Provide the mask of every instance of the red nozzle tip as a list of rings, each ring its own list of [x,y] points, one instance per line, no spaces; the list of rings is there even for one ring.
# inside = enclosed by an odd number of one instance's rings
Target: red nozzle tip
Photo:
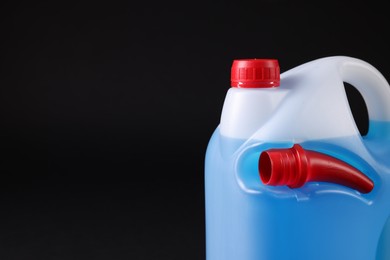
[[[297,188],[302,186],[307,182],[311,181],[330,182],[346,186],[357,190],[362,193],[368,193],[373,189],[374,183],[364,174],[357,169],[346,163],[338,159],[319,152],[304,150],[301,146],[296,144],[292,148],[282,149],[271,149],[261,153],[259,161],[259,169],[261,181],[266,185],[277,186],[287,185],[291,188]]]
[[[305,153],[302,147],[298,145],[294,145],[292,148],[286,149],[272,149],[265,151],[260,155],[259,166],[259,170],[261,179],[264,184],[274,186],[278,186],[285,185],[289,186],[293,188],[299,187],[305,184],[307,177],[307,161]]]
[[[239,88],[265,88],[276,87],[280,85],[280,69],[279,65],[278,60],[274,59],[258,59],[240,59],[234,60],[231,69],[231,86]]]

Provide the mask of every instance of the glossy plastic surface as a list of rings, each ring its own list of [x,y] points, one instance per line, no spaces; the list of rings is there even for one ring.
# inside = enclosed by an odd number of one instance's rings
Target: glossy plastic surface
[[[226,99],[220,125],[216,128],[207,148],[205,165],[206,219],[206,250],[207,260],[314,260],[368,260],[372,259],[381,260],[390,259],[390,104],[390,87],[378,71],[362,61],[347,57],[332,57],[308,63],[282,74],[280,88],[258,90],[230,89]],[[308,182],[302,187],[293,189],[286,186],[266,186],[260,180],[258,170],[259,155],[264,151],[277,148],[291,148],[296,142],[304,148],[334,157],[365,173],[374,182],[374,190],[364,194],[352,188],[333,183],[321,182]],[[361,137],[352,117],[342,83],[343,81],[353,84],[362,94],[367,104],[370,118],[369,132],[366,137]],[[319,95],[326,92],[325,86],[332,94]],[[268,102],[262,110],[263,102]],[[250,115],[245,115],[244,111],[249,111]]]

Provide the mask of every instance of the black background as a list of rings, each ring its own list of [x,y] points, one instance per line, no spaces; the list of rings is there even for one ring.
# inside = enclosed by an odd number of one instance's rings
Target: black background
[[[386,79],[390,79],[388,26],[390,17],[384,5],[373,1],[351,2],[269,0],[261,1],[168,2],[164,1],[85,3],[58,2],[52,3],[1,2],[1,51],[0,108],[1,122],[0,237],[0,259],[205,259],[205,240],[203,163],[208,140],[218,123],[225,94],[229,87],[230,68],[233,58],[277,58],[282,72],[313,59],[335,55],[347,55],[365,60],[380,70]],[[365,110],[358,93],[349,87],[348,92],[356,120],[363,132],[367,130]]]

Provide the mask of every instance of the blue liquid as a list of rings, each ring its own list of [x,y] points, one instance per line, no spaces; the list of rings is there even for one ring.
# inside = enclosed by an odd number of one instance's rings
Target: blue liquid
[[[354,190],[337,184],[313,182],[297,189],[264,186],[261,182],[258,173],[258,158],[262,151],[271,148],[290,148],[293,143],[270,143],[231,139],[221,136],[217,128],[210,141],[206,155],[205,170],[206,210],[206,250],[207,260],[284,260],[288,259],[295,260],[344,260],[348,259],[361,260],[379,260],[390,259],[390,217],[390,122],[370,122],[370,132],[365,138],[351,137],[340,139],[311,141],[300,144],[305,148],[322,152],[343,160],[362,171],[374,181],[374,190],[367,194],[361,194]],[[360,141],[364,143],[360,146],[356,144]]]

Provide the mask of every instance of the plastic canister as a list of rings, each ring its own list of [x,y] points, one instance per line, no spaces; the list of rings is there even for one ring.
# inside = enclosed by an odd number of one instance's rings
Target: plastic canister
[[[363,60],[345,56],[332,56],[311,61],[280,74],[279,62],[275,59],[246,59],[233,61],[231,75],[231,87],[227,92],[222,111],[221,119],[208,144],[205,161],[206,251],[206,260],[262,260],[298,259],[302,260],[375,259],[379,260],[390,259],[390,155],[390,88],[388,82],[378,70]],[[368,134],[361,137],[350,109],[343,82],[351,84],[360,91],[366,103],[370,120]]]

